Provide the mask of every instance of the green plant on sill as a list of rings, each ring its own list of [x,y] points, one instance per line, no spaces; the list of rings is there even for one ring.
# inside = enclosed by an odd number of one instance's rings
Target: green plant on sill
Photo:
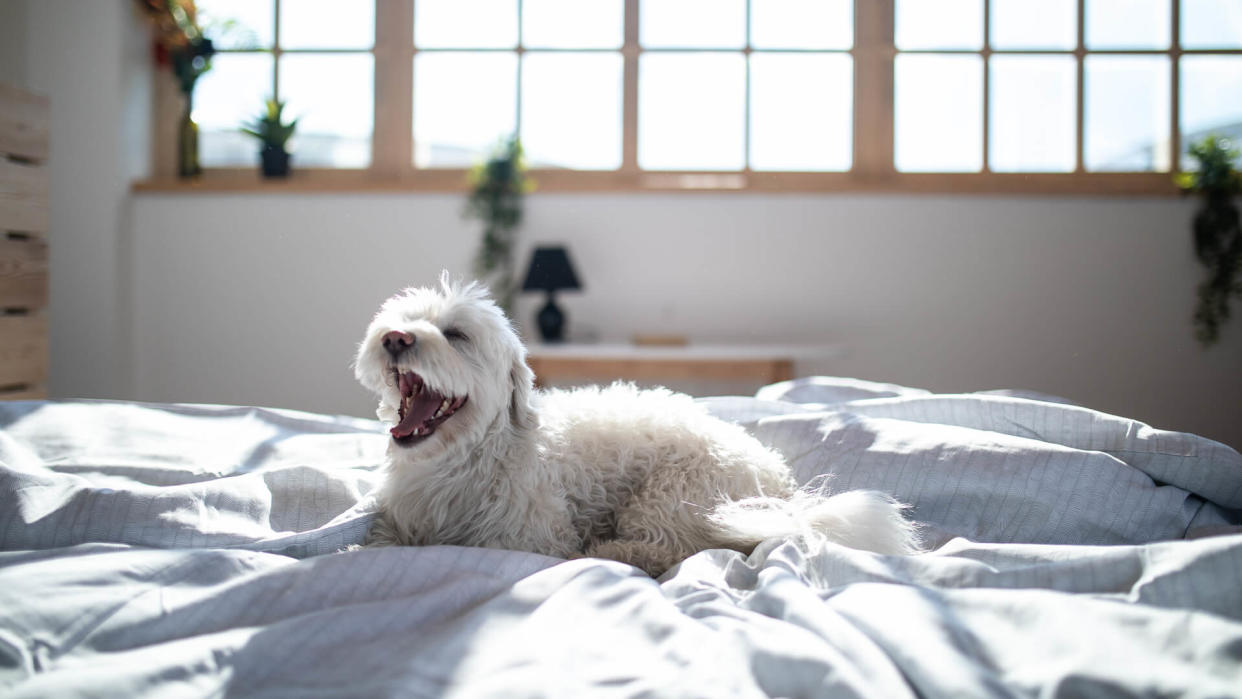
[[[516,137],[510,137],[497,145],[486,160],[472,168],[469,176],[470,190],[467,200],[465,216],[482,220],[484,228],[482,240],[474,260],[474,274],[489,287],[498,303],[510,316],[517,285],[514,255],[516,251],[516,231],[522,220],[524,195],[533,190],[533,183],[528,176],[521,143]]]
[[[254,118],[252,122],[242,127],[241,131],[260,140],[264,146],[284,150],[288,141],[294,133],[298,120],[296,118],[287,124],[283,122],[283,111],[285,103],[270,98],[266,103],[266,109],[264,113]]]
[[[1188,153],[1199,162],[1197,171],[1175,175],[1175,182],[1184,193],[1201,195],[1203,203],[1193,220],[1193,240],[1196,257],[1207,267],[1207,276],[1197,289],[1198,300],[1194,316],[1195,336],[1206,347],[1219,341],[1221,326],[1230,318],[1230,298],[1242,293],[1242,232],[1239,221],[1239,212],[1233,200],[1242,190],[1242,179],[1234,166],[1240,152],[1226,139],[1210,135],[1191,145]]]

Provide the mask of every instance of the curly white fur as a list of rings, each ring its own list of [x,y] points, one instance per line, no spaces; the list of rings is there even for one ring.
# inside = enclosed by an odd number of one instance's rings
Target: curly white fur
[[[390,441],[384,482],[378,492],[379,514],[366,542],[370,545],[454,544],[523,550],[564,557],[599,556],[626,562],[656,576],[696,551],[723,547],[748,552],[764,538],[803,536],[889,554],[916,552],[916,532],[891,497],[867,490],[828,496],[797,490],[783,458],[736,426],[711,416],[688,396],[663,389],[642,390],[628,384],[535,392],[525,349],[506,318],[480,285],[451,283],[446,272],[437,288],[410,288],[386,302],[372,321],[358,350],[354,375],[380,397],[379,418],[398,424]],[[402,375],[416,375],[426,396],[445,397],[441,411],[464,400],[460,407],[415,428],[416,418],[403,422]]]

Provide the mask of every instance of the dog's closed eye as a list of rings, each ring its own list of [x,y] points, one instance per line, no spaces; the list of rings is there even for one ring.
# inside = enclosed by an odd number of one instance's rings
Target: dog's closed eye
[[[444,337],[451,342],[468,342],[469,340],[468,336],[458,328],[448,328],[443,331]]]

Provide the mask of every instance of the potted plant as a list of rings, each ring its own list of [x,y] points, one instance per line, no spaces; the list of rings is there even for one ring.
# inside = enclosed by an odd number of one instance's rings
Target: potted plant
[[[1188,152],[1198,163],[1197,171],[1177,174],[1176,182],[1183,192],[1199,194],[1203,202],[1192,223],[1194,249],[1197,257],[1207,268],[1207,276],[1198,288],[1198,301],[1194,315],[1195,335],[1205,347],[1218,341],[1221,327],[1230,315],[1230,298],[1242,292],[1242,231],[1239,222],[1239,212],[1233,200],[1242,190],[1242,178],[1233,166],[1240,153],[1228,140],[1210,135],[1191,145]]]
[[[269,98],[266,102],[266,111],[240,130],[258,139],[262,144],[260,155],[263,175],[270,178],[285,177],[289,174],[290,155],[286,147],[289,139],[294,133],[298,119],[284,124],[282,113],[286,103]]]
[[[523,196],[534,188],[528,176],[520,141],[514,136],[500,143],[486,160],[473,168],[470,174],[471,189],[467,199],[466,216],[481,219],[484,226],[483,237],[474,261],[474,271],[478,278],[489,286],[498,304],[508,313],[512,312],[512,303],[516,291],[515,254],[517,229],[523,218]]]

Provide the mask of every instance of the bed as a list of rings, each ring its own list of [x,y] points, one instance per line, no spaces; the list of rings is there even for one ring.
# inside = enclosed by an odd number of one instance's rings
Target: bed
[[[767,386],[755,396],[701,399],[713,413],[739,423],[787,457],[801,482],[824,481],[832,491],[869,486],[895,494],[923,526],[929,553],[891,558],[830,545],[767,540],[751,555],[713,550],[694,555],[656,581],[623,564],[595,559],[562,560],[521,552],[453,547],[358,549],[372,517],[371,491],[387,439],[375,421],[254,407],[97,402],[12,401],[0,408],[0,696],[692,696],[993,697],[1026,696],[1242,696],[1242,457],[1228,446],[1030,393],[996,392],[948,395],[848,379],[812,377]]]

